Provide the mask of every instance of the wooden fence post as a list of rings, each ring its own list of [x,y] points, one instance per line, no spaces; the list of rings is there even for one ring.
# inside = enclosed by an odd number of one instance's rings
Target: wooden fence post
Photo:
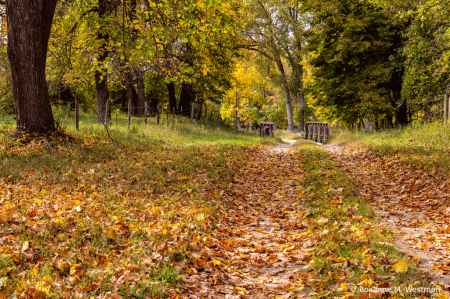
[[[144,123],[147,124],[147,120],[148,106],[147,102],[145,102],[144,105]]]
[[[195,103],[193,102],[192,102],[191,117],[190,119],[193,120],[194,111],[195,107]]]
[[[446,92],[444,95],[444,113],[443,118],[444,124],[446,124],[448,120],[449,116],[449,94]]]
[[[159,126],[160,122],[160,107],[161,106],[157,105],[157,123]]]
[[[105,126],[109,125],[108,124],[109,112],[109,97],[106,102],[105,114],[104,118]]]
[[[131,116],[131,102],[129,99],[128,106],[128,114],[127,127],[128,131],[130,130]]]
[[[76,93],[75,98],[75,118],[76,126],[76,130],[79,131],[79,108],[78,97],[78,93]]]
[[[176,110],[175,112],[175,107],[173,107],[173,122],[175,126],[175,114]]]

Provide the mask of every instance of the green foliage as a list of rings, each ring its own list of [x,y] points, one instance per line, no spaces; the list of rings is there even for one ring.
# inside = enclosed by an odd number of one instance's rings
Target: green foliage
[[[310,61],[312,77],[307,87],[308,93],[313,99],[315,106],[324,107],[328,110],[327,119],[338,119],[347,124],[352,124],[367,115],[393,115],[403,103],[403,99],[398,96],[401,91],[403,71],[401,47],[402,43],[401,33],[406,25],[405,21],[395,19],[378,7],[364,2],[349,0],[340,2],[332,0],[318,3],[312,2],[309,9],[313,14],[312,25],[310,32],[311,40],[309,46],[312,53]]]

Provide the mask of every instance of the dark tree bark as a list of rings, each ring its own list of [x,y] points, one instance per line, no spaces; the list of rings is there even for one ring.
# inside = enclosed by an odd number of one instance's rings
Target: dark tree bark
[[[158,103],[158,99],[156,97],[152,96],[151,98],[150,96],[150,105],[152,112],[152,113],[156,112]]]
[[[145,108],[145,89],[144,74],[141,68],[134,68],[135,80],[137,87],[137,96],[133,98],[134,106],[134,113],[131,115],[140,116],[144,116]],[[130,21],[132,22],[136,19],[136,15],[137,1],[135,0],[130,0]],[[137,29],[133,28],[132,31],[132,39],[133,43],[136,43],[138,33]],[[133,86],[134,84],[133,80],[132,82]]]
[[[75,105],[75,98],[73,94],[72,93],[70,86],[61,86],[59,92],[61,99],[65,105],[69,105],[67,104],[70,103],[70,105],[73,109]]]
[[[45,74],[47,49],[48,49],[48,43],[57,0],[6,0],[7,34],[8,44],[7,48],[8,56],[11,66],[11,72],[16,116],[17,130],[32,133],[44,133],[55,130],[55,123],[53,117]]]
[[[138,116],[144,116],[145,110],[145,85],[143,73],[141,69],[136,69],[135,74],[136,72],[137,90],[137,99],[136,112]]]
[[[95,73],[95,81],[97,104],[97,123],[105,123],[105,118],[109,94],[107,82],[107,75],[106,70],[97,70]],[[103,64],[103,63],[108,56],[107,46],[107,42],[109,38],[108,34],[104,33],[106,30],[100,30],[97,35],[98,40],[104,40],[100,48],[100,52],[97,58],[99,64]],[[108,11],[108,7],[109,1],[105,0],[98,0],[98,13],[100,18],[106,18]]]
[[[138,95],[135,89],[133,82],[134,82],[132,73],[128,72],[125,76],[125,84],[127,91],[128,100],[130,101],[131,110],[131,114],[132,116],[136,116],[137,109],[136,108],[138,104]]]
[[[203,108],[204,100],[203,94],[200,99],[198,105],[199,103],[199,107],[197,113],[197,120],[200,120],[201,118],[201,113]]]
[[[175,88],[175,84],[172,82],[171,82],[167,84],[167,85],[169,100],[170,111],[173,111],[173,108],[177,109],[176,108],[176,101]]]
[[[401,104],[398,108],[396,112],[396,120],[397,124],[403,126],[408,124],[408,111],[407,104],[406,100],[403,100]]]
[[[196,93],[194,89],[194,85],[190,83],[183,82],[182,84],[180,97],[179,106],[179,110],[182,106],[184,110],[189,109],[190,109],[191,105],[191,103],[195,101],[195,99]],[[187,117],[190,117],[190,113],[186,114]]]

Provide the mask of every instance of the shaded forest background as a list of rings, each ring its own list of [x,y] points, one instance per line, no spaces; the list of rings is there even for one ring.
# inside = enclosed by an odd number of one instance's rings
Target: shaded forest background
[[[248,0],[244,1],[194,0],[184,1],[114,0],[72,1],[57,2],[51,27],[45,71],[53,111],[60,106],[74,108],[75,96],[79,99],[83,112],[96,113],[99,124],[114,111],[129,112],[134,116],[143,116],[145,101],[153,112],[158,105],[167,111],[177,110],[188,116],[195,102],[196,118],[204,117],[215,118],[234,126],[257,126],[262,121],[276,121],[281,128],[302,131],[306,120],[321,120],[347,127],[364,127],[365,122],[377,129],[406,125],[412,122],[427,122],[448,117],[449,6],[444,1],[360,1],[352,0],[300,1]],[[16,114],[19,106],[14,104],[13,82],[8,54],[8,24],[3,6],[0,51],[0,110],[3,115]]]

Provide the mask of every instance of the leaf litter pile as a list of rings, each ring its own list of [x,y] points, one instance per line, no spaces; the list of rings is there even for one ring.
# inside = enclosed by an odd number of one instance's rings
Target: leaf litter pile
[[[399,246],[416,257],[415,262],[419,263],[420,267],[430,272],[441,284],[446,289],[450,289],[450,180],[449,176],[435,175],[432,170],[428,173],[420,167],[415,166],[409,163],[400,155],[381,155],[362,147],[345,147],[331,151],[333,158],[352,181],[360,190],[366,200],[370,203],[390,226],[394,228],[397,236],[401,237],[397,242]]]
[[[391,296],[415,297],[429,297],[430,293],[408,293],[406,287],[428,287],[426,280],[419,274],[413,263],[394,248],[392,235],[387,227],[376,222],[370,209],[357,195],[356,189],[319,148],[307,147],[297,151],[277,152],[263,146],[175,145],[153,140],[142,142],[130,140],[126,146],[115,147],[110,142],[94,137],[65,138],[61,136],[51,136],[43,139],[35,138],[25,144],[10,144],[2,152],[0,191],[0,298],[284,298],[371,298],[385,296],[386,287],[399,287]],[[361,288],[380,288],[380,291],[363,292]]]

